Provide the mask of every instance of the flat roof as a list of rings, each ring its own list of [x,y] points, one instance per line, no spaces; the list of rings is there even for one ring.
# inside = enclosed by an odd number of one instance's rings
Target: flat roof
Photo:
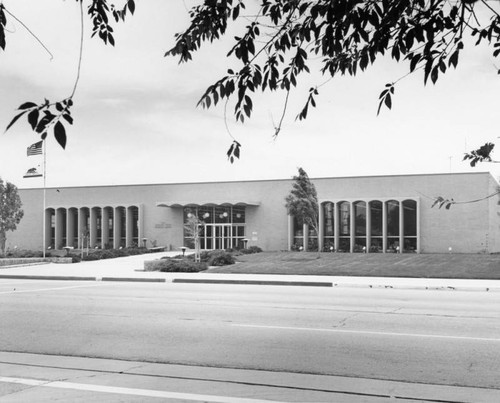
[[[276,179],[235,180],[227,181],[188,182],[153,183],[132,184],[104,185],[65,186],[56,186],[48,187],[45,189],[70,189],[93,188],[133,187],[142,186],[156,186],[179,185],[195,185],[208,184],[239,183],[274,182],[292,181],[293,177],[288,178]],[[437,176],[477,175],[489,175],[494,178],[490,172],[486,171],[479,172],[469,172],[447,173],[408,174],[375,175],[363,175],[336,177],[310,177],[311,180],[351,179],[366,178],[414,177]],[[19,190],[36,190],[43,189],[43,187],[35,187],[31,188],[19,188]]]

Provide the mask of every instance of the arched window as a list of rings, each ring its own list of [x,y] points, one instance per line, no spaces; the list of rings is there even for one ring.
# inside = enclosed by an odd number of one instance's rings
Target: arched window
[[[78,209],[73,207],[68,209],[68,217],[67,240],[67,245],[69,246],[78,247]]]
[[[123,247],[127,246],[126,243],[126,211],[124,206],[120,206],[115,209],[116,214],[115,221],[116,222],[115,227],[116,235],[115,244],[119,247]]]
[[[108,249],[113,248],[114,242],[114,209],[111,207],[104,207],[103,210],[102,224],[103,242],[103,248]]]
[[[404,236],[404,246],[403,251],[407,253],[417,251],[417,201],[408,199],[402,202],[403,208],[403,214]]]
[[[350,203],[345,201],[339,203],[339,243],[338,252],[350,252],[350,236],[351,232],[350,225]]]
[[[49,208],[45,210],[46,228],[46,243],[45,247],[47,248],[49,247],[52,249],[56,248],[55,247],[55,211],[53,208]]]
[[[129,228],[129,232],[131,229],[131,241],[130,245],[126,245],[129,246],[136,246],[134,247],[140,246],[139,233],[139,210],[137,206],[131,206],[129,207],[128,208],[128,214],[130,214],[131,226],[131,228]]]
[[[297,250],[304,247],[304,239],[303,226],[295,216],[293,218],[293,230],[294,236],[293,245],[293,249]]]
[[[354,223],[355,239],[354,252],[362,252],[366,251],[366,220],[367,216],[366,211],[366,202],[362,201],[354,202]]]
[[[377,200],[369,201],[370,217],[370,232],[371,240],[369,252],[373,253],[378,252],[383,252],[383,203]]]
[[[324,238],[323,247],[325,251],[333,251],[335,247],[334,237],[335,235],[335,226],[334,207],[334,203],[330,202],[326,202],[322,204],[324,221],[323,222],[323,230]]]
[[[388,251],[395,252],[399,251],[400,247],[399,236],[399,217],[400,203],[394,200],[390,200],[386,202],[387,214],[387,247]]]

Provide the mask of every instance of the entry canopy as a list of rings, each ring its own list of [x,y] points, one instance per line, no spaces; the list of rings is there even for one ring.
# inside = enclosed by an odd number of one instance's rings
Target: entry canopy
[[[158,207],[163,207],[180,208],[185,207],[220,206],[230,207],[231,206],[259,206],[261,203],[257,201],[251,201],[231,200],[225,199],[220,201],[214,200],[203,202],[195,202],[179,201],[157,202],[156,205]]]

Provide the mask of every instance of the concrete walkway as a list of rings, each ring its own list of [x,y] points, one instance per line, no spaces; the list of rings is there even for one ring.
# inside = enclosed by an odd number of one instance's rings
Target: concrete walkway
[[[163,282],[186,283],[249,284],[263,285],[341,287],[386,288],[405,289],[419,289],[500,292],[500,280],[476,280],[424,278],[366,277],[332,276],[279,275],[259,274],[237,274],[204,272],[196,273],[177,273],[143,272],[144,261],[157,259],[162,257],[178,255],[178,252],[162,252],[96,261],[90,261],[73,264],[62,264],[50,263],[39,265],[23,266],[0,268],[0,279],[27,279],[110,281]]]

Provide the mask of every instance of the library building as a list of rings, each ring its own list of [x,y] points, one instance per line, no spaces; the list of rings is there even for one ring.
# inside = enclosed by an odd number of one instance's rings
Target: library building
[[[186,232],[186,224],[190,217],[196,216],[201,224],[201,248],[205,250],[249,247],[255,245],[266,251],[313,251],[355,253],[500,253],[500,221],[499,184],[491,174],[486,172],[464,173],[317,178],[310,178],[318,190],[319,232],[300,224],[296,218],[286,213],[285,200],[293,185],[293,179],[195,183],[93,186],[80,187],[19,189],[25,215],[16,231],[7,233],[7,247],[29,249],[62,249],[68,246],[79,250],[86,241],[91,248],[115,248],[136,246],[164,247],[168,250],[178,250],[183,246],[192,247],[193,243]],[[448,208],[432,205],[438,196],[455,202]]]

